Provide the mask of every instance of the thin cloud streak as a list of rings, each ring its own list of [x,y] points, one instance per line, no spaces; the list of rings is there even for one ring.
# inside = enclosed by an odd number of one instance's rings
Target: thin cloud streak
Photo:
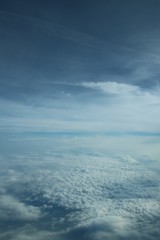
[[[64,39],[72,41],[78,44],[97,49],[100,51],[105,51],[114,56],[117,57],[119,56],[119,51],[121,51],[128,54],[137,54],[138,52],[138,55],[143,54],[144,56],[148,56],[153,57],[157,60],[160,61],[160,55],[157,54],[141,50],[137,50],[133,48],[119,44],[117,44],[101,40],[91,35],[76,31],[69,28],[61,25],[59,24],[51,23],[47,21],[33,17],[27,16],[12,12],[6,11],[0,9],[0,15],[7,15],[13,17],[17,17],[28,21],[33,24],[40,26],[49,31],[53,36],[60,37]],[[121,57],[122,59],[122,54]]]
[[[61,94],[56,101],[49,99],[39,98],[39,105],[34,105],[34,100],[28,104],[3,100],[1,100],[1,130],[4,129],[9,131],[13,130],[24,131],[38,131],[42,132],[49,131],[53,132],[57,131],[61,132],[72,131],[76,132],[80,131],[85,132],[83,131],[112,132],[153,132],[157,133],[160,131],[159,126],[159,120],[160,116],[159,105],[156,105],[160,102],[159,91],[148,91],[136,86],[128,84],[124,84],[113,82],[82,82],[81,87],[93,89],[93,94],[91,98],[82,94],[78,97],[71,94],[65,98]]]

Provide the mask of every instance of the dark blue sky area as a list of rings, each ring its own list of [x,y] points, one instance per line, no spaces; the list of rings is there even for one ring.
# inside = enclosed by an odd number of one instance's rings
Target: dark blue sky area
[[[84,81],[88,82],[111,81],[129,83],[145,88],[155,87],[159,82],[159,68],[160,54],[158,41],[160,33],[160,2],[155,0],[146,1],[120,1],[116,0],[102,1],[22,1],[2,1],[0,8],[0,50],[1,54],[0,59],[0,82],[1,96],[7,98],[16,98],[20,97],[25,93],[26,95],[41,93],[45,91],[49,94],[52,88],[53,95],[60,92],[59,89],[65,88],[68,82],[80,83]],[[47,82],[58,83],[64,83],[63,87],[52,86]],[[70,91],[74,92],[73,86]]]

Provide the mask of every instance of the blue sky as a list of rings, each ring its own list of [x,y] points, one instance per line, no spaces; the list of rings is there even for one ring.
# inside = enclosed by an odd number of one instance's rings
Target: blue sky
[[[100,1],[82,1],[78,4],[73,1],[49,1],[45,3],[41,1],[2,1],[0,10],[1,26],[1,56],[0,63],[1,69],[0,73],[1,85],[0,89],[1,93],[0,105],[1,111],[1,130],[12,131],[35,130],[44,131],[136,131],[159,132],[159,112],[160,106],[159,89],[159,63],[160,59],[158,42],[159,34],[159,1],[121,1]]]
[[[135,83],[144,87],[153,86],[158,80],[158,62],[159,58],[158,49],[158,39],[159,31],[158,20],[159,16],[158,11],[158,1],[144,1],[138,2],[126,1],[122,4],[117,1],[101,1],[100,5],[96,0],[90,5],[90,1],[82,2],[78,5],[72,1],[66,6],[65,1],[56,2],[48,1],[48,5],[42,2],[20,1],[2,1],[1,8],[1,33],[3,37],[1,40],[1,55],[3,67],[2,76],[7,82],[21,88],[28,87],[28,93],[33,89],[35,92],[35,86],[39,90],[45,86],[41,85],[46,81],[59,82],[104,81],[108,78],[112,81],[124,82]],[[138,80],[138,76],[141,73]]]
[[[104,136],[113,137],[117,148],[120,149],[119,135],[123,137],[127,147],[132,135],[132,150],[138,148],[137,143],[144,149],[150,149],[151,154],[158,153],[160,126],[159,122],[160,116],[160,85],[159,78],[160,74],[159,65],[160,61],[159,42],[159,12],[160,6],[158,1],[100,1],[82,1],[78,3],[71,1],[35,1],[2,1],[0,11],[0,25],[1,31],[0,48],[1,52],[0,59],[0,109],[1,113],[0,120],[1,139],[6,134],[35,133],[66,133],[83,134],[92,134]]]
[[[83,1],[63,0],[56,1],[48,0],[1,0],[0,9],[0,162],[0,239],[14,240],[31,240],[52,239],[63,240],[82,239],[103,240],[134,239],[155,240],[159,239],[160,205],[159,187],[160,159],[160,48],[159,40],[160,36],[160,2],[156,0],[87,0]]]

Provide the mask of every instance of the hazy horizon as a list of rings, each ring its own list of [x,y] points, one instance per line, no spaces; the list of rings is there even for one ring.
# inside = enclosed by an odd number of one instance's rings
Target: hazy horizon
[[[156,0],[121,0],[88,0],[84,1],[62,0],[56,1],[28,0],[1,0],[0,9],[0,161],[0,240],[49,240],[53,239],[60,240],[110,240],[133,239],[158,240],[160,236],[160,138],[160,49],[159,43],[160,35],[160,2]]]

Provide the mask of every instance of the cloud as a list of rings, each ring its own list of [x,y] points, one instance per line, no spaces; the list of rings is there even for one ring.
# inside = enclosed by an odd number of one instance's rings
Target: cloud
[[[86,131],[94,132],[92,131],[101,132],[151,132],[149,133],[159,132],[159,107],[160,100],[159,93],[159,89],[146,90],[134,85],[118,83],[119,82],[83,82],[81,86],[92,91],[88,95],[74,96],[66,98],[59,97],[55,102],[51,99],[43,99],[43,97],[39,99],[39,105],[34,105],[34,98],[31,104],[20,103],[4,100],[0,100],[1,120],[0,128],[2,132],[7,131],[32,131],[49,132],[57,131],[61,132],[66,131]]]
[[[99,156],[78,155],[66,154],[64,157],[56,155],[43,160],[39,159],[37,163],[35,159],[27,160],[26,170],[23,172],[24,180],[21,184],[21,178],[22,176],[15,172],[11,173],[10,177],[13,186],[15,185],[17,191],[22,191],[22,195],[23,197],[22,185],[29,181],[28,187],[32,198],[32,193],[35,194],[34,191],[43,192],[43,196],[49,204],[56,205],[67,209],[84,210],[84,217],[87,212],[90,214],[94,214],[98,216],[103,216],[109,211],[115,214],[114,210],[122,212],[131,211],[136,201],[137,201],[136,207],[145,209],[145,202],[156,207],[157,192],[158,184],[156,176],[151,171],[147,171],[141,166],[139,161],[129,156],[122,155],[113,157]],[[13,197],[3,196],[1,203],[4,206],[9,207],[13,210],[18,211],[26,216],[32,216],[32,212],[37,214],[36,209],[21,203]],[[121,202],[121,206],[118,210],[117,200]],[[128,210],[125,205],[129,199]],[[12,173],[15,177],[15,184],[12,180],[13,178]],[[32,190],[31,182],[35,183]],[[22,166],[24,164],[19,162]],[[9,185],[10,181],[6,184]]]
[[[95,220],[89,227],[87,232],[85,236],[85,239],[92,239],[94,240],[105,239],[103,240],[108,239],[114,240],[123,238],[124,239],[128,239],[133,233],[133,231],[131,228],[131,220],[129,219],[118,216],[107,216],[106,218],[98,219]],[[132,235],[132,239],[134,239],[134,236]]]
[[[115,34],[97,34],[97,38],[58,24],[45,22],[46,21],[1,10],[0,14],[3,21],[1,30],[3,36],[1,63],[3,71],[1,75],[0,124],[0,147],[5,156],[0,158],[1,163],[0,176],[0,223],[3,227],[0,231],[0,239],[33,240],[46,239],[69,240],[90,239],[94,240],[105,239],[137,239],[154,240],[159,239],[160,233],[159,228],[160,222],[159,163],[160,101],[159,74],[159,65],[160,57],[157,50],[158,46],[153,47],[152,35],[148,43],[148,31],[143,40],[139,44],[140,37],[136,34],[137,42],[132,38],[134,34],[130,34],[130,42],[125,35],[126,46],[121,44],[124,40],[124,34],[117,39],[117,44],[111,44],[102,40],[98,39],[98,35],[105,38],[115,39]],[[148,153],[152,157],[140,156]],[[18,156],[17,152],[23,153]]]
[[[123,83],[112,82],[108,82],[108,81],[106,82],[83,82],[82,85],[88,88],[90,88],[100,90],[104,92],[105,93],[112,94],[116,94],[120,95],[125,94],[123,95],[130,94],[140,94],[140,88],[137,86],[132,85]]]
[[[3,187],[2,196],[0,201],[1,215],[1,221],[5,220],[5,222],[13,220],[26,223],[31,223],[35,230],[30,232],[17,227],[11,236],[5,239],[29,239],[38,239],[40,233],[50,239],[56,236],[56,239],[74,239],[77,235],[84,239],[117,239],[121,237],[126,240],[130,236],[135,236],[140,239],[140,236],[150,236],[157,231],[159,222],[159,179],[156,173],[151,170],[149,164],[145,164],[143,156],[143,162],[140,158],[127,154],[108,154],[97,146],[89,145],[85,148],[86,144],[83,138],[76,143],[77,139],[75,137],[72,143],[66,139],[64,142],[57,139],[57,143],[51,144],[52,148],[54,145],[54,151],[39,154],[13,155],[5,159],[2,170],[6,174],[0,174],[0,181]],[[148,223],[153,226],[147,230]],[[6,232],[0,234],[9,234],[8,229]]]
[[[6,220],[10,219],[15,220],[37,220],[40,216],[40,212],[38,208],[33,206],[28,206],[14,197],[7,195],[2,195],[0,201],[0,220]]]
[[[6,240],[45,240],[43,239],[52,240],[55,236],[57,240],[61,240],[61,238],[53,233],[49,231],[42,231],[32,227],[33,226],[28,225],[27,226],[20,228],[16,230],[9,231],[4,233],[0,233],[0,238]]]

